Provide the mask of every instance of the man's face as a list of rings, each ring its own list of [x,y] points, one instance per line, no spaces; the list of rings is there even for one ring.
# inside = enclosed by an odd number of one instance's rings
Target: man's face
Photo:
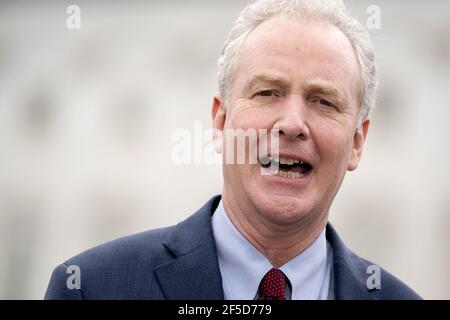
[[[368,119],[358,128],[358,121],[361,84],[359,66],[353,49],[349,41],[341,31],[329,24],[273,17],[253,30],[241,48],[238,65],[231,88],[228,102],[225,107],[223,99],[217,96],[214,101],[212,113],[216,129],[254,129],[279,130],[279,151],[282,164],[278,174],[261,174],[262,164],[225,164],[223,168],[224,178],[224,195],[244,212],[255,212],[265,219],[278,224],[287,224],[312,219],[326,219],[329,209],[347,170],[357,169],[369,123]],[[290,159],[300,163],[289,167]],[[226,151],[224,146],[224,162],[226,158]]]

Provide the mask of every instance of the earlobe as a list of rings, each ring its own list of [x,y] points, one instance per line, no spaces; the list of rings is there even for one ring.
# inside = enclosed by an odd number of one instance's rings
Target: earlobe
[[[356,170],[358,166],[361,159],[364,147],[365,141],[367,136],[370,123],[370,119],[368,118],[367,118],[360,127],[356,130],[354,135],[352,152],[351,157],[348,168],[349,171],[353,171]]]
[[[225,108],[224,107],[222,98],[217,94],[214,97],[212,106],[211,115],[213,124],[214,134],[213,138],[216,152],[218,153],[222,153],[223,139],[222,140],[226,116]]]

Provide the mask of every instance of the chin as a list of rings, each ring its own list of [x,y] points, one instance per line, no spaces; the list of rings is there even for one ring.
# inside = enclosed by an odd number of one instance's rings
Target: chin
[[[306,203],[305,198],[294,197],[287,195],[259,195],[255,198],[254,205],[259,213],[267,219],[279,224],[290,224],[298,222],[309,216],[312,211],[313,211],[310,205]]]

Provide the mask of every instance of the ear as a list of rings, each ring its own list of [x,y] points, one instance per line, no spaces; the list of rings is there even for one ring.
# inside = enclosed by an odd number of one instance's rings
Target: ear
[[[361,159],[364,146],[368,131],[370,122],[370,118],[366,118],[363,123],[355,132],[354,136],[352,152],[348,168],[349,171],[352,171],[356,170]]]
[[[222,153],[223,145],[223,132],[225,124],[226,114],[225,106],[222,97],[218,94],[216,94],[213,100],[211,114],[213,125],[214,131],[214,135],[213,140],[214,138],[215,149],[217,153]]]

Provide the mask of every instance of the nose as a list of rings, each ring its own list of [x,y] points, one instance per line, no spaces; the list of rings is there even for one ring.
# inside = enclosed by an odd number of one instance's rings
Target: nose
[[[292,140],[298,138],[298,137],[304,140],[308,139],[310,136],[310,131],[306,121],[305,120],[305,103],[301,96],[290,96],[282,106],[280,106],[280,113],[275,124],[273,125],[273,129],[278,130],[280,135]]]

